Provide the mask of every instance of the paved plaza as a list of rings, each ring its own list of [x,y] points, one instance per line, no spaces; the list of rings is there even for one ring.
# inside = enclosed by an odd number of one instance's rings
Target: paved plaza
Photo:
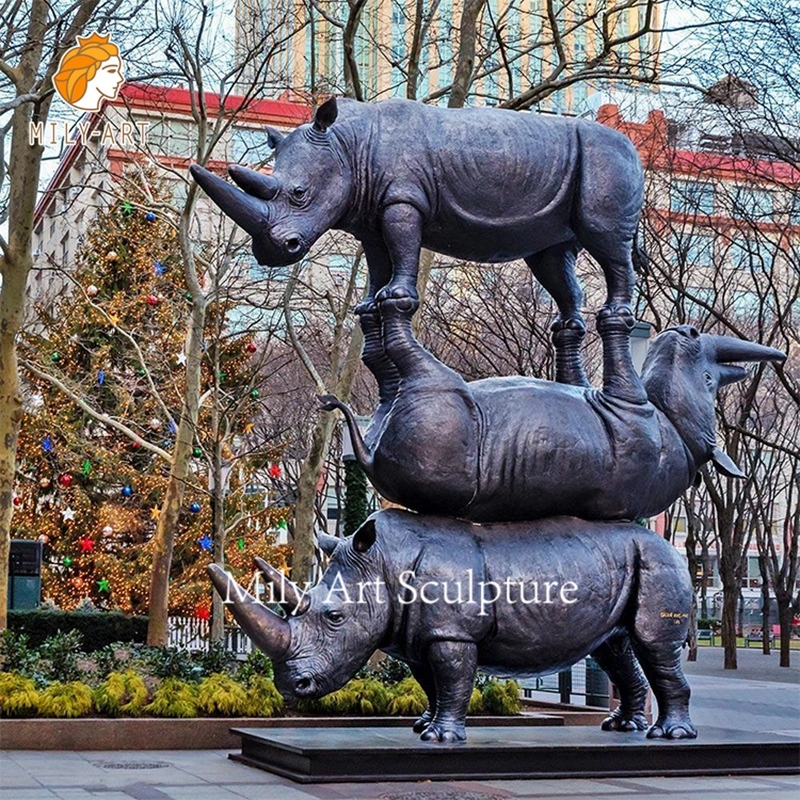
[[[0,800],[220,800],[413,800],[489,800],[511,798],[664,798],[679,800],[796,800],[800,795],[800,776],[648,778],[576,780],[432,782],[412,783],[302,785],[227,760],[227,751],[51,752],[7,751],[0,754]],[[740,651],[740,670],[734,674],[720,670],[721,648],[702,649],[697,663],[686,666],[693,688],[693,717],[701,732],[704,725],[790,734],[800,732],[800,666],[780,670],[776,655],[765,657],[757,650]],[[799,664],[800,654],[792,654]]]

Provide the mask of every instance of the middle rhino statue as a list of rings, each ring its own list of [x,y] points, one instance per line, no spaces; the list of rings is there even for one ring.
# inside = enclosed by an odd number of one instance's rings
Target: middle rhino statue
[[[346,541],[322,534],[321,545],[332,557],[320,584],[304,595],[277,570],[259,561],[262,572],[284,598],[290,615],[282,618],[252,597],[215,564],[208,568],[216,588],[250,638],[273,659],[277,687],[288,698],[318,698],[343,686],[378,648],[406,662],[428,697],[429,708],[413,727],[425,740],[451,742],[465,739],[465,717],[477,669],[502,676],[529,676],[562,670],[591,653],[619,690],[621,705],[603,722],[603,730],[644,730],[648,681],[658,701],[658,717],[646,735],[652,738],[693,738],[697,735],[689,716],[690,689],[681,671],[681,648],[686,639],[692,590],[687,570],[674,546],[652,532],[631,523],[586,521],[564,517],[533,522],[478,526],[466,522],[389,510],[375,514]]]
[[[747,377],[747,371],[731,362],[781,361],[786,357],[780,351],[731,337],[702,334],[689,325],[668,329],[652,342],[642,374],[647,401],[631,401],[608,389],[620,365],[605,363],[603,390],[519,377],[493,378],[469,383],[430,354],[412,337],[410,309],[400,301],[387,300],[360,318],[365,340],[363,359],[378,380],[381,401],[363,440],[350,410],[331,395],[321,397],[325,410],[341,409],[346,415],[358,460],[381,495],[398,504],[420,512],[454,516],[479,522],[534,519],[563,513],[595,520],[644,518],[664,511],[693,483],[701,466],[711,460],[725,474],[742,477],[736,465],[715,446],[715,400],[718,388]]]

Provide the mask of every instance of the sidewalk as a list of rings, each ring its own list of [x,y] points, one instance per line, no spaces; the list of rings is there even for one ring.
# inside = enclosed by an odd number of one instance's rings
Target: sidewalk
[[[793,800],[800,794],[800,777],[710,777],[571,780],[302,785],[229,761],[225,751],[148,751],[144,752],[49,752],[0,752],[0,799],[5,800],[212,800],[409,800],[503,800],[507,798],[586,798],[646,800],[666,797],[672,800]]]

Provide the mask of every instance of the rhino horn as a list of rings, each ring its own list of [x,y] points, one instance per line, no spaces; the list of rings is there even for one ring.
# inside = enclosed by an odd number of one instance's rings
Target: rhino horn
[[[277,590],[280,604],[287,613],[296,616],[303,614],[308,608],[310,601],[309,596],[290,580],[279,570],[257,556],[254,561],[266,580]]]
[[[263,200],[268,201],[274,199],[279,189],[279,182],[273,175],[267,175],[246,168],[238,165],[229,165],[228,170],[229,174],[234,181],[246,192]]]
[[[217,592],[230,606],[233,615],[241,627],[257,646],[275,660],[280,660],[288,653],[291,639],[290,627],[287,621],[268,609],[245,590],[216,564],[211,564],[207,569]]]
[[[256,198],[241,191],[198,165],[190,165],[190,171],[194,179],[221,210],[252,236],[259,234],[264,226],[266,215],[263,203]]]
[[[712,336],[716,349],[716,358],[719,363],[740,362],[781,362],[787,357],[784,353],[776,349],[733,337],[716,335]]]

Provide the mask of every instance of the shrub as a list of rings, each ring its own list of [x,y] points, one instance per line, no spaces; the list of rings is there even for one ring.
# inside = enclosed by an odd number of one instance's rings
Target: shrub
[[[147,617],[142,616],[130,617],[118,612],[80,611],[68,612],[51,609],[35,609],[31,610],[9,610],[8,615],[8,629],[27,634],[30,638],[30,646],[39,646],[47,638],[63,631],[78,630],[82,635],[82,647],[88,652],[93,652],[111,643],[120,641],[142,643],[146,640]]]
[[[255,676],[262,676],[270,679],[274,679],[274,672],[272,663],[268,656],[260,650],[254,649],[248,655],[245,661],[240,663],[236,672],[236,679],[243,684],[247,684]]]
[[[205,678],[200,682],[197,692],[197,707],[199,713],[211,715],[232,716],[242,716],[247,714],[249,705],[247,693],[244,687],[226,675],[219,673],[215,673]]]
[[[148,647],[142,653],[143,659],[154,676],[162,679],[175,678],[182,680],[196,680],[200,678],[202,673],[202,667],[194,662],[191,655],[186,651],[168,647]]]
[[[59,632],[45,639],[39,648],[39,657],[47,662],[43,670],[44,674],[51,680],[66,683],[77,681],[82,675],[79,665],[79,659],[85,655],[82,649],[83,639],[81,631],[73,629],[65,632]]]
[[[261,675],[254,675],[249,682],[247,693],[248,705],[247,714],[251,716],[270,717],[280,715],[283,709],[284,701],[271,679]]]
[[[27,717],[37,715],[39,708],[40,698],[33,681],[21,675],[9,672],[1,672],[0,677],[0,716],[7,717]]]
[[[39,710],[41,715],[51,717],[75,718],[90,714],[92,710],[92,690],[85,684],[75,681],[64,683],[56,680],[40,693],[40,703]]]
[[[38,660],[38,654],[30,645],[30,638],[26,633],[9,630],[5,630],[0,635],[0,664],[5,671],[18,673],[30,677],[36,667]]]
[[[502,682],[490,680],[486,685],[482,694],[483,705],[486,712],[499,715],[510,716],[518,714],[521,708],[521,703],[519,695],[519,686],[513,681]]]
[[[102,685],[95,690],[94,697],[95,706],[98,711],[115,716],[123,714],[138,716],[142,711],[147,701],[148,694],[146,686],[142,678],[133,670],[129,669],[124,672],[111,672]]]
[[[390,689],[391,698],[388,710],[390,714],[404,716],[419,716],[426,710],[428,703],[426,694],[420,685],[412,676],[403,680]]]
[[[195,685],[176,678],[168,678],[159,685],[154,694],[153,701],[145,707],[145,711],[157,717],[176,717],[185,718],[197,716],[197,691]]]
[[[468,705],[467,714],[470,715],[480,714],[484,709],[483,697],[481,691],[475,686],[472,691]]]

